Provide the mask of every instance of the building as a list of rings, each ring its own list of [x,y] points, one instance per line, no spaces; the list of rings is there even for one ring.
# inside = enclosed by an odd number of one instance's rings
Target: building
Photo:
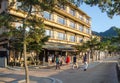
[[[44,11],[43,18],[44,16],[45,20],[44,22],[46,26],[45,29],[46,27],[46,35],[49,35],[51,37],[49,41],[49,42],[45,43],[47,44],[44,48],[48,49],[46,50],[48,55],[55,52],[58,52],[54,54],[56,54],[67,55],[68,51],[69,53],[73,51],[74,51],[74,45],[77,45],[82,43],[83,42],[88,41],[91,36],[91,27],[90,22],[91,24],[90,17],[88,15],[81,10],[75,6],[69,3],[65,6],[57,7],[54,9],[54,12],[50,13],[46,11]]]
[[[66,4],[68,5],[62,6],[64,5],[57,6],[55,7],[53,12],[44,11],[43,14],[44,21],[46,33],[45,34],[49,36],[50,36],[50,38],[48,42],[45,43],[47,44],[43,46],[43,50],[45,50],[40,54],[42,55],[44,55],[40,57],[46,56],[45,57],[47,58],[50,54],[58,55],[57,54],[63,55],[67,55],[69,52],[70,54],[75,51],[74,46],[77,45],[82,44],[82,42],[84,42],[90,39],[91,35],[91,19],[87,14],[77,7],[70,3]],[[16,11],[17,8],[20,3],[17,3],[14,7],[14,8],[10,10],[10,14],[14,15],[18,17],[25,17],[25,16],[22,12],[18,11]],[[1,3],[0,12],[6,8],[7,6],[7,0],[2,0]],[[4,50],[6,49],[2,48],[3,42],[1,42],[1,48],[0,50],[4,49]],[[4,32],[4,28],[0,28],[2,32],[3,30]]]

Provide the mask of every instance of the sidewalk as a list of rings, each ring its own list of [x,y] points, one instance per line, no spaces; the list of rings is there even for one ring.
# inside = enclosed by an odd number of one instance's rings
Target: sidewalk
[[[62,83],[62,81],[61,80],[50,77],[40,77],[38,78],[29,78],[31,79],[30,83],[40,83],[38,82],[43,83]],[[58,70],[55,72],[66,71],[64,70],[72,69],[72,64],[68,65],[64,64],[61,68],[61,70],[60,71]],[[99,64],[99,62],[93,62],[89,64],[88,69],[90,68],[94,68],[93,67]],[[25,82],[24,78],[23,80],[19,80],[11,83],[25,83]],[[52,69],[55,70],[52,68],[55,68],[55,65],[50,65],[52,66],[48,66],[48,68],[47,67],[46,65],[46,67],[44,66],[43,68]],[[14,68],[9,67],[9,69],[18,71],[22,69],[19,68],[18,67]],[[34,70],[34,71],[38,69],[39,68],[34,67],[31,67],[30,71],[31,69],[31,71]],[[81,66],[83,65],[78,65]],[[42,67],[42,66],[41,65],[41,67]]]
[[[59,80],[51,77],[35,77],[37,78],[32,77],[29,79],[31,79],[30,83],[40,83],[38,82],[43,83],[61,83],[63,82]],[[35,70],[37,70],[41,68],[42,70],[42,68],[45,69],[47,68],[49,70],[50,68],[51,72],[53,70],[55,71],[54,69],[52,68],[55,68],[55,65],[50,65],[52,66],[42,66],[36,67],[38,66],[34,67],[28,67],[32,70],[30,71]],[[109,57],[106,59],[101,61],[97,61],[89,63],[88,69],[94,68],[95,66],[100,64],[101,63],[105,61],[108,62],[105,60],[109,60],[110,57]],[[68,65],[63,65],[60,71],[66,71],[64,70],[71,69],[72,69],[72,64]],[[5,74],[9,74],[9,71],[8,73],[6,68],[0,68],[0,76],[4,75]],[[23,71],[23,68],[17,67],[9,67],[7,68],[11,70],[11,71],[15,70],[16,71],[20,71],[22,69]],[[10,83],[24,83],[25,80],[23,79],[24,80],[20,80],[12,82]],[[80,67],[83,65],[79,64]],[[56,71],[56,72],[60,72],[58,71]]]
[[[62,83],[62,81],[58,79],[52,78],[52,77],[39,77],[39,78],[30,77],[31,80],[30,83],[39,83],[40,82],[40,83]],[[5,76],[5,75],[11,74],[10,72],[8,72],[10,70],[13,71],[14,70],[14,71],[21,71],[21,69],[23,70],[23,68],[20,68],[20,67],[15,67],[13,68],[13,67],[8,67],[8,69],[5,68],[0,68],[0,76],[3,76],[4,75]],[[58,70],[56,72],[64,71],[68,69],[72,69],[72,64],[69,65],[63,65],[60,71]],[[25,83],[25,80],[24,79],[21,79],[21,80],[17,80],[10,83]],[[94,63],[93,64],[91,63],[91,65],[89,65],[89,69],[90,67],[92,68],[93,67],[98,64],[97,63]],[[38,68],[34,68],[34,67],[33,68],[31,67],[31,71],[32,71],[32,69],[35,71],[35,70],[37,70]],[[54,65],[52,65],[52,69],[55,70],[53,69]],[[9,80],[11,79],[9,78]],[[8,70],[8,69],[10,69]],[[94,64],[94,65],[93,65]],[[45,67],[44,67],[45,68]],[[51,68],[50,69],[51,69]],[[3,83],[4,83],[4,82]]]
[[[14,69],[16,68],[12,69],[14,68],[9,69],[5,68],[0,68],[0,83],[25,83],[25,78],[24,80],[25,76],[24,78],[23,74],[21,78],[18,77],[21,76],[21,75],[19,75],[11,72],[14,70],[15,71],[22,72],[24,71],[19,71],[19,69]],[[30,76],[30,83],[56,83],[57,80],[51,77],[38,77]],[[7,79],[6,80],[6,81],[3,80]],[[13,79],[14,77],[14,81]],[[13,75],[14,75],[14,76],[13,77]],[[9,78],[9,76],[10,76],[10,77]],[[11,78],[11,76],[12,76],[12,77]],[[59,81],[59,83],[60,83],[60,82]]]

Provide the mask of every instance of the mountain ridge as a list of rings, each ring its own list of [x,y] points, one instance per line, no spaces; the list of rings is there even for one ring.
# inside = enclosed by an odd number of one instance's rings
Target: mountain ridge
[[[103,32],[100,32],[92,31],[92,34],[95,35],[103,37],[112,37],[117,36],[117,33],[115,29],[117,29],[117,27],[113,26],[111,28]]]

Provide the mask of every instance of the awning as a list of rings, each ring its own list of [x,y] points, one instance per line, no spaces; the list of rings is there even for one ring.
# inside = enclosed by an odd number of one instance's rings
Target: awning
[[[68,51],[75,51],[75,48],[71,46],[73,45],[60,44],[50,44],[52,43],[44,45],[43,44],[43,48],[46,49],[51,50],[55,50]]]

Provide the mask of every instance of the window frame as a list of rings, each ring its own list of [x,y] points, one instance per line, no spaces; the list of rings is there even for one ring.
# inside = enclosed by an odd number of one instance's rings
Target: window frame
[[[79,43],[82,43],[83,42],[83,38],[81,37],[79,37]]]
[[[75,22],[70,20],[69,25],[69,27],[73,28],[77,27],[76,26]]]
[[[66,19],[63,17],[59,15],[57,15],[57,23],[65,25],[66,23]]]
[[[76,37],[74,36],[76,35],[70,35],[69,41],[71,42],[75,42]]]
[[[57,32],[57,38],[60,40],[65,40],[66,38],[66,34],[61,32]]]
[[[71,8],[70,7],[69,12],[72,16],[75,16],[76,14],[75,10]]]
[[[52,20],[52,14],[50,12],[46,11],[43,12],[43,17],[47,20]]]
[[[45,29],[45,35],[48,36],[53,37],[53,31],[49,29]],[[49,31],[48,33],[46,32]]]
[[[83,32],[83,28],[84,29],[83,25],[79,25],[79,31]]]

